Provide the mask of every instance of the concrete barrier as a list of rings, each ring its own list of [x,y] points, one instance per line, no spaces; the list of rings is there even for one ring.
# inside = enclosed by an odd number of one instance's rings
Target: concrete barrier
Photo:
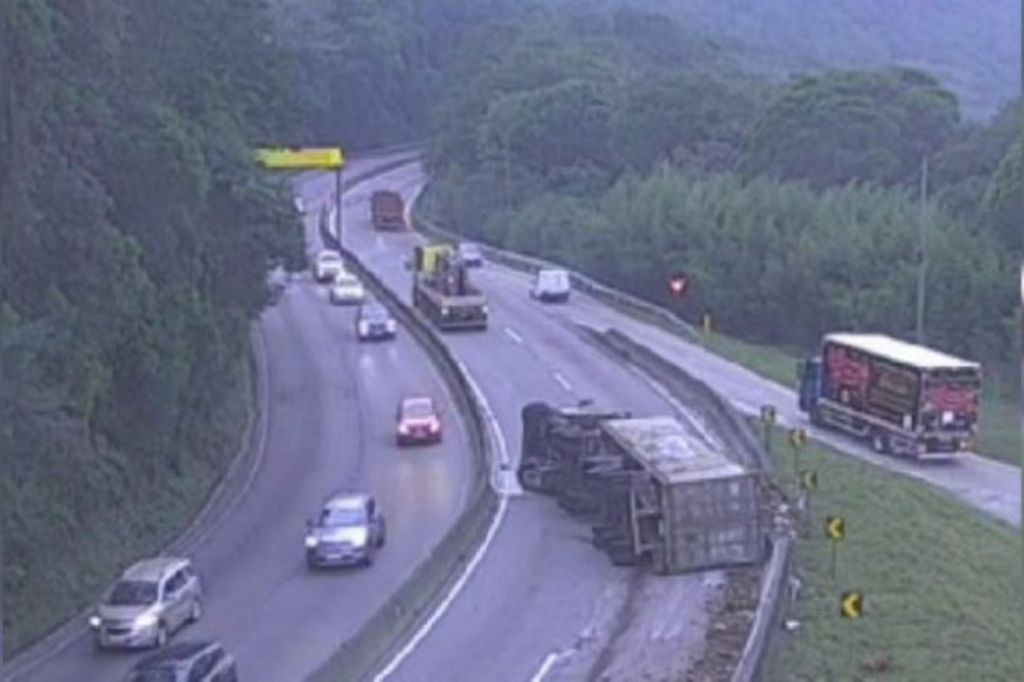
[[[398,322],[414,336],[436,365],[466,423],[471,448],[475,457],[469,502],[456,521],[427,557],[374,615],[323,664],[310,679],[317,681],[343,681],[367,679],[384,664],[390,653],[429,616],[434,606],[457,579],[484,537],[499,506],[499,499],[489,485],[489,464],[494,458],[493,448],[482,407],[457,361],[431,326],[420,314],[409,307],[350,251],[342,247],[328,228],[329,219],[326,211],[321,214],[320,231],[325,244],[340,251],[349,267],[385,306],[389,308]]]

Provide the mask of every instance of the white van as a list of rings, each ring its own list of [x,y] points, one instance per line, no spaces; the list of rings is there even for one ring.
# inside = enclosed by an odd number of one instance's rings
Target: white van
[[[558,269],[542,269],[537,274],[530,291],[530,297],[545,302],[565,302],[569,299],[571,288],[569,273],[565,270]]]

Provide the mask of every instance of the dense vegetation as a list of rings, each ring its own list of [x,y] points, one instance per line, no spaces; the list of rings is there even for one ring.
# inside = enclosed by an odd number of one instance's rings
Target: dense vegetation
[[[0,5],[0,235],[0,324],[3,378],[0,382],[0,449],[3,453],[3,611],[6,653],[17,649],[78,606],[127,559],[160,546],[195,509],[237,449],[246,413],[248,323],[265,303],[265,267],[270,258],[299,256],[300,232],[285,195],[261,179],[251,163],[251,143],[287,128],[286,63],[266,40],[270,28],[257,0],[139,3],[126,0],[11,0]]]
[[[666,276],[677,269],[688,273],[692,284],[680,312],[692,318],[710,309],[722,330],[758,342],[808,349],[825,329],[845,328],[880,330],[906,336],[914,333],[919,234],[924,233],[929,276],[926,330],[930,343],[984,360],[997,376],[1016,361],[1016,265],[1022,254],[1016,217],[1021,201],[1019,104],[1008,106],[988,125],[962,123],[957,97],[926,72],[897,67],[867,72],[829,71],[775,85],[743,77],[719,50],[665,19],[631,9],[578,17],[557,12],[532,14],[511,25],[484,26],[468,44],[480,46],[439,102],[430,160],[436,182],[429,196],[429,208],[452,227],[493,243],[559,260],[648,299],[669,304]],[[925,159],[930,167],[930,207],[922,212],[917,189]],[[669,62],[654,57],[648,49],[662,43],[688,58]]]
[[[931,157],[933,208],[927,213],[931,270],[928,334],[936,343],[1002,364],[1013,356],[1011,262],[1020,256],[1021,155],[1020,108],[1008,108],[991,124],[964,124],[955,90],[975,113],[1009,97],[1016,83],[995,3],[970,4],[974,30],[965,32],[956,12],[882,10],[884,0],[828,3],[815,9],[816,31],[803,30],[790,0],[756,4],[697,0],[659,3],[683,18],[684,29],[656,13],[574,0],[534,5],[516,0],[198,0],[6,0],[0,7],[0,423],[5,651],[16,650],[86,600],[125,560],[160,546],[200,503],[233,453],[245,414],[247,327],[265,302],[264,269],[271,258],[300,263],[299,232],[281,190],[253,170],[248,152],[255,143],[340,143],[349,150],[430,137],[434,209],[452,226],[491,241],[563,260],[638,294],[664,303],[664,272],[682,267],[694,280],[683,314],[712,309],[722,329],[761,341],[802,346],[824,328],[842,324],[904,332],[911,328],[916,235],[920,218],[913,193],[922,156]],[[796,67],[895,62],[937,64],[936,76],[907,68],[819,73],[782,83],[744,75],[752,65],[778,75]],[[918,19],[943,40],[917,39]],[[697,38],[695,27],[718,30],[726,40]],[[847,31],[851,20],[872,28]]]

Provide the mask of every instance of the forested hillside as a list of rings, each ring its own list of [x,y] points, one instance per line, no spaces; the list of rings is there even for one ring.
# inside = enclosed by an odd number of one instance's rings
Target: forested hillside
[[[253,140],[272,139],[289,126],[287,66],[270,41],[270,26],[258,0],[149,2],[122,0],[9,0],[0,5],[0,323],[3,376],[0,385],[0,450],[2,454],[4,653],[10,653],[78,607],[127,560],[157,549],[194,511],[238,447],[248,404],[247,328],[264,303],[266,265],[271,258],[299,256],[300,232],[286,196],[260,178],[250,159]]]
[[[676,17],[685,25],[709,35],[741,60],[745,68],[777,78],[791,74],[835,68],[874,68],[896,64],[928,70],[960,97],[962,111],[970,118],[987,119],[1002,103],[1019,95],[1021,80],[1021,3],[1011,0],[829,0],[822,2],[800,0],[602,0],[608,6],[646,7]],[[594,0],[566,0],[595,7]]]
[[[756,342],[808,349],[823,331],[838,328],[870,329],[906,336],[913,332],[919,225],[923,220],[929,268],[926,331],[931,344],[985,360],[995,385],[1017,360],[1016,265],[1021,256],[1019,225],[1014,215],[1020,204],[1020,104],[1005,107],[990,125],[965,124],[957,96],[928,72],[900,67],[863,71],[827,71],[779,83],[751,81],[721,47],[665,17],[627,9],[592,12],[577,10],[532,13],[515,23],[480,27],[464,49],[465,70],[440,97],[430,159],[435,181],[428,197],[428,207],[451,227],[486,241],[559,260],[648,299],[668,304],[667,273],[687,271],[692,284],[681,311],[691,319],[712,310],[721,330]],[[925,160],[931,168],[928,211],[921,212],[918,188]]]

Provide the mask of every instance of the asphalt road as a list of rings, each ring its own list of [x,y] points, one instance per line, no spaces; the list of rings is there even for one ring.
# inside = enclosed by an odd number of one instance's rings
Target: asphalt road
[[[532,495],[512,497],[506,516],[477,568],[443,617],[395,672],[392,680],[469,680],[519,681],[533,678],[543,666],[549,676],[555,674],[552,656],[567,665],[581,641],[601,637],[622,624],[627,583],[636,574],[612,566],[604,554],[590,546],[589,527],[567,516],[551,499]],[[491,277],[486,269],[472,273],[489,295],[490,327],[486,332],[447,333],[443,337],[482,391],[500,427],[512,461],[518,460],[520,441],[520,409],[534,399],[564,405],[588,397],[603,406],[627,409],[638,415],[667,414],[674,409],[639,375],[611,361],[597,349],[583,343],[574,331],[547,308],[529,299],[526,287]],[[368,214],[356,215],[346,206],[349,225],[344,242],[395,291],[409,302],[411,277],[402,263],[420,237],[410,233],[375,233],[368,223]],[[679,636],[682,641],[702,641],[705,599],[711,591],[705,576],[685,576],[677,580]],[[356,190],[353,200],[377,187],[396,189],[408,199],[424,179],[416,165],[386,173]],[[683,414],[685,423],[694,416]]]
[[[354,336],[354,310],[330,306],[324,289],[306,278],[294,282],[278,306],[267,310],[260,323],[266,354],[269,413],[259,470],[240,502],[197,547],[192,556],[208,590],[203,620],[179,633],[174,641],[219,638],[238,658],[243,680],[300,680],[322,662],[378,608],[439,540],[466,502],[471,463],[465,433],[431,361],[401,328],[397,342],[358,344]],[[305,567],[302,539],[305,522],[325,495],[336,489],[365,489],[375,493],[389,521],[389,538],[371,570],[357,569],[310,574]],[[119,679],[139,654],[116,652],[96,653],[81,627],[76,638],[17,679],[51,681]],[[394,413],[401,396],[425,391],[439,398],[445,408],[445,440],[442,445],[399,451],[394,444]],[[368,163],[353,161],[350,173],[365,171]]]

